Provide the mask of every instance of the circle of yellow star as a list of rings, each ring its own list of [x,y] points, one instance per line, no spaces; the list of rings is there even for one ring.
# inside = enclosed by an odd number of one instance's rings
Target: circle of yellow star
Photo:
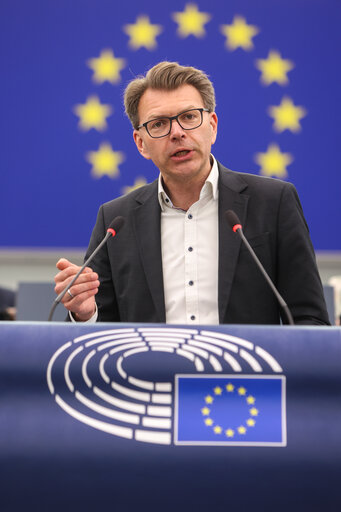
[[[203,37],[205,34],[204,24],[208,23],[212,17],[207,13],[199,11],[197,5],[190,3],[191,4],[186,4],[184,12],[176,12],[172,14],[173,19],[178,23],[178,28],[177,33],[182,37],[186,37],[190,35],[193,35],[197,37]]]
[[[225,44],[229,50],[233,51],[239,47],[245,50],[251,50],[254,46],[251,38],[259,33],[259,28],[253,25],[248,25],[244,17],[236,15],[238,16],[235,16],[231,25],[221,25],[221,31],[226,38]]]
[[[287,177],[288,174],[286,168],[289,165],[293,162],[293,156],[289,153],[282,153],[278,145],[273,143],[268,146],[267,152],[263,153],[257,153],[255,156],[255,162],[261,167],[260,174],[267,176],[273,176],[281,178]]]
[[[238,433],[243,435],[245,434],[247,430],[246,427],[242,426],[239,426],[237,430],[238,430]]]
[[[213,424],[213,420],[210,418],[206,418],[205,420],[205,424],[208,426],[212,426]]]
[[[148,16],[141,15],[143,16],[138,16],[135,24],[129,24],[125,25],[123,29],[126,34],[130,36],[129,44],[132,48],[136,50],[142,47],[144,47],[149,50],[154,49],[157,45],[156,41],[156,37],[163,31],[161,25],[151,24]]]
[[[233,392],[234,390],[234,385],[230,383],[229,382],[226,386],[226,390],[229,392]]]
[[[227,429],[225,432],[226,436],[230,438],[234,436],[234,430],[232,429]]]
[[[99,131],[106,130],[107,126],[106,118],[111,115],[113,110],[110,105],[101,104],[99,98],[95,95],[87,98],[86,104],[78,104],[74,107],[73,111],[80,119],[78,124],[79,128],[85,131],[93,128]]]
[[[213,403],[214,399],[211,395],[207,395],[205,398],[205,402],[209,404]]]
[[[92,78],[95,83],[101,84],[107,81],[112,84],[118,83],[121,79],[120,72],[125,66],[125,59],[119,58],[115,58],[112,49],[106,49],[101,51],[99,58],[92,58],[87,61],[87,65],[94,71],[93,77]]]
[[[216,386],[213,391],[215,391],[213,392],[217,395],[221,395],[223,390],[222,389],[221,387],[217,386]]]
[[[142,177],[137,177],[135,180],[134,185],[130,186],[127,186],[123,187],[122,192],[123,194],[127,194],[147,184],[147,182],[146,178]]]
[[[222,432],[222,427],[218,425],[216,425],[213,429],[214,433],[217,434],[221,434]]]
[[[244,396],[246,394],[246,390],[245,387],[241,387],[239,388],[238,389],[238,394]]]
[[[256,422],[255,421],[254,419],[250,418],[246,421],[246,422],[248,426],[252,427],[253,426],[254,426]]]
[[[307,112],[303,107],[299,106],[295,106],[292,100],[288,97],[283,97],[280,106],[270,106],[268,110],[269,115],[275,120],[273,126],[274,130],[278,132],[282,132],[287,129],[293,132],[298,132],[301,130],[300,119],[306,116]]]
[[[254,404],[255,402],[255,398],[253,396],[249,395],[246,400],[248,404]]]
[[[257,416],[259,411],[258,410],[257,408],[251,408],[249,412],[250,412],[251,416]]]
[[[124,153],[117,151],[113,151],[113,150],[109,142],[105,142],[100,145],[98,151],[91,151],[86,154],[86,160],[93,165],[91,171],[94,177],[101,177],[106,175],[112,178],[119,176],[119,170],[118,166],[124,161]]]
[[[267,59],[256,59],[256,67],[262,72],[261,78],[261,82],[266,85],[269,85],[274,82],[278,83],[280,85],[284,85],[288,84],[289,80],[288,81],[287,73],[292,70],[294,66],[293,62],[287,59],[283,59],[278,51],[270,50]]]
[[[206,407],[205,407],[201,409],[201,411],[203,415],[208,416],[210,413],[210,409]]]

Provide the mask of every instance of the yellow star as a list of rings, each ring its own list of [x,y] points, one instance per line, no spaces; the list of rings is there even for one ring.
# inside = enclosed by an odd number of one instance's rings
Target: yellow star
[[[239,395],[244,396],[246,393],[246,389],[244,387],[240,387],[239,389],[238,387],[238,393]]]
[[[177,12],[173,13],[172,17],[179,25],[177,30],[178,34],[182,37],[186,37],[189,35],[193,35],[197,37],[203,37],[205,34],[204,24],[211,20],[211,16],[207,13],[199,11],[197,5],[190,3],[191,4],[186,4],[185,11],[181,12]]]
[[[257,26],[247,24],[245,18],[239,16],[235,16],[231,25],[221,25],[221,32],[227,37],[225,44],[229,50],[233,51],[239,47],[245,50],[251,50],[254,46],[251,38],[259,33],[259,30]]]
[[[140,15],[142,16],[138,16],[135,24],[128,24],[124,26],[124,32],[130,36],[129,44],[134,50],[144,47],[149,50],[156,48],[156,42],[155,38],[162,32],[162,27],[159,25],[155,25],[151,24],[148,16]]]
[[[134,185],[132,186],[127,186],[123,187],[122,192],[123,194],[127,194],[147,184],[147,182],[146,178],[142,177],[137,177],[135,180]]]
[[[205,402],[209,404],[213,403],[214,399],[212,396],[209,395],[205,397]]]
[[[233,392],[234,390],[234,385],[230,383],[229,382],[226,386],[226,390],[229,392]]]
[[[206,407],[205,407],[201,409],[201,411],[204,416],[208,416],[210,413],[210,409]]]
[[[218,425],[216,425],[213,429],[214,433],[217,434],[221,434],[222,432],[222,427],[221,427]]]
[[[252,427],[253,426],[254,426],[256,422],[255,421],[254,419],[250,418],[246,421],[246,422],[248,426]]]
[[[253,396],[249,395],[246,400],[248,404],[254,404],[256,400],[255,399]]]
[[[280,106],[270,106],[268,110],[269,115],[275,120],[273,126],[274,130],[278,132],[282,132],[287,129],[293,132],[299,132],[301,128],[299,120],[306,116],[307,112],[303,107],[299,106],[295,106],[291,99],[287,97],[283,97]]]
[[[280,53],[270,49],[269,54],[267,59],[256,59],[256,66],[262,73],[261,77],[261,81],[266,85],[270,85],[271,83],[276,82],[280,85],[286,85],[289,81],[287,77],[287,73],[294,68],[293,62],[287,59],[282,59]]]
[[[95,95],[87,98],[86,104],[78,104],[74,107],[73,111],[80,119],[78,124],[79,128],[86,131],[92,128],[94,128],[99,131],[106,130],[107,126],[106,118],[112,114],[112,109],[109,105],[101,104],[98,97]]]
[[[105,175],[113,178],[119,176],[119,171],[118,167],[124,160],[124,153],[117,151],[118,152],[113,151],[111,146],[109,142],[105,142],[100,145],[98,151],[91,151],[87,153],[86,158],[89,163],[93,166],[91,170],[92,174],[96,177],[101,177]]]
[[[253,407],[254,408],[251,408],[249,412],[250,412],[251,416],[257,416],[259,412],[257,408]]]
[[[217,386],[216,386],[213,391],[215,391],[213,392],[217,395],[221,395],[223,390],[222,389],[221,387]]]
[[[231,438],[232,437],[234,436],[234,430],[232,429],[227,429],[225,432],[226,436]]]
[[[120,72],[125,66],[125,60],[120,58],[115,58],[112,49],[106,49],[101,51],[99,58],[92,58],[87,61],[87,65],[94,71],[93,77],[92,78],[95,83],[101,84],[107,81],[113,84],[118,83],[121,79]]]
[[[213,420],[210,418],[206,418],[205,420],[205,424],[208,426],[212,426],[213,424]]]
[[[246,433],[247,429],[243,426],[239,426],[237,430],[238,430],[238,433],[244,435]]]
[[[289,153],[282,153],[278,145],[274,143],[269,145],[266,153],[257,153],[255,156],[255,160],[257,164],[261,166],[260,172],[262,175],[269,176],[273,176],[281,178],[286,177],[288,174],[286,168],[286,166],[290,165],[293,161],[293,156]]]

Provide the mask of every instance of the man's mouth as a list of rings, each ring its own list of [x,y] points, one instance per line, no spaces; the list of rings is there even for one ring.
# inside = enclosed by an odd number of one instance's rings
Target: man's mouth
[[[181,157],[186,155],[191,151],[189,150],[182,150],[180,151],[179,151],[173,154],[172,156],[179,157]]]

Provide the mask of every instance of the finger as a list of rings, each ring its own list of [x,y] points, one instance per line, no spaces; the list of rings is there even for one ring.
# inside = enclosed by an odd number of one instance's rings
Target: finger
[[[97,288],[89,289],[75,296],[72,300],[72,308],[76,309],[80,311],[81,311],[83,306],[85,302],[87,302],[89,298],[94,297],[98,292],[98,286]]]
[[[73,265],[66,268],[55,275],[54,279],[55,283],[65,283],[65,286],[79,272],[80,267]],[[77,279],[77,280],[94,280],[98,279],[98,275],[94,272],[88,266],[80,275]]]
[[[99,288],[100,284],[99,280],[93,280],[95,281],[90,281],[80,284],[74,284],[69,290],[66,295],[71,299],[88,292],[88,291]],[[77,283],[78,279],[76,282]]]
[[[57,261],[56,266],[59,270],[63,270],[68,267],[73,265],[72,262],[71,262],[65,258],[61,258]]]
[[[82,315],[87,314],[90,318],[93,313],[95,308],[95,304],[94,297],[98,291],[98,288],[94,288],[94,289],[84,292],[73,298],[71,298],[65,302],[63,301],[64,307],[73,313],[77,315]]]
[[[74,295],[88,289],[94,288],[99,286],[99,282],[98,275],[93,272],[90,274],[80,275],[72,286],[71,293]],[[58,296],[66,287],[70,285],[74,275],[60,281],[59,282],[58,275],[55,279],[56,284],[54,289]],[[76,287],[82,285],[81,289]],[[67,292],[66,296],[67,295],[71,296]]]

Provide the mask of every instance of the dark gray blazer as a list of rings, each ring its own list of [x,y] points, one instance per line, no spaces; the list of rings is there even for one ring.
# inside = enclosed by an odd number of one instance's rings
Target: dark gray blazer
[[[297,324],[329,324],[321,283],[307,226],[295,187],[291,184],[279,180],[230,171],[219,164],[219,282],[218,298],[220,323],[249,324],[280,324],[281,314],[275,297],[237,235],[227,225],[223,212],[229,209],[234,210],[242,222],[245,234],[268,273],[287,303]],[[115,238],[110,239],[91,265],[100,277],[101,285],[96,297],[99,313],[98,321],[119,322],[165,322],[165,311],[162,270],[160,224],[160,208],[157,195],[158,186],[157,180],[125,196],[120,197],[101,206],[86,255],[91,253],[104,236],[113,218],[121,214],[125,219],[125,224]]]

